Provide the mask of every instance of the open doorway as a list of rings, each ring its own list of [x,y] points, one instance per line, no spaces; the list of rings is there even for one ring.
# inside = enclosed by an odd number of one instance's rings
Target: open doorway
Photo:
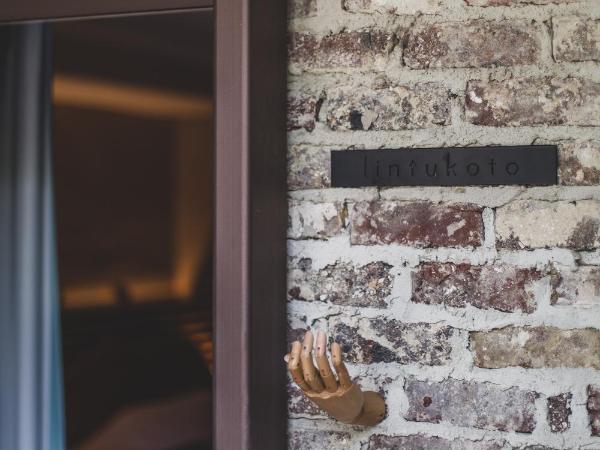
[[[68,448],[86,450],[117,449],[211,449],[213,191],[213,13],[209,11],[58,22],[54,27],[53,138],[59,273],[60,277],[67,440]]]

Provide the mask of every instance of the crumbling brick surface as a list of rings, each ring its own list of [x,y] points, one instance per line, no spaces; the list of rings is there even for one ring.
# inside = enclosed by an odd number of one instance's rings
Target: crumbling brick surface
[[[484,429],[530,433],[534,430],[536,425],[535,414],[535,405],[536,393],[522,390],[516,387],[506,389],[486,383],[480,383],[461,381],[450,379],[440,382],[431,382],[421,381],[410,379],[405,386],[405,391],[408,397],[409,405],[405,418],[410,421],[440,423],[445,422],[460,426],[468,426]]]
[[[509,326],[504,328],[487,331],[477,331],[471,332],[470,340],[476,366],[487,368],[502,368],[516,366],[527,368],[567,367],[576,368],[592,368],[600,371],[600,330],[593,328],[575,329],[565,330],[550,326],[522,327]]]
[[[533,64],[538,61],[540,52],[540,41],[538,37],[538,30],[528,21],[488,21],[476,20],[465,22],[447,22],[424,25],[413,27],[408,34],[406,48],[404,54],[404,61],[410,68],[421,69],[435,67],[453,68],[468,67],[510,66],[524,64]]]
[[[308,257],[292,263],[296,268],[290,268],[288,283],[288,298],[298,300],[328,302],[341,305],[383,308],[387,306],[393,283],[392,266],[382,262],[374,262],[358,267],[348,263],[337,262],[318,270],[312,269],[312,262]]]
[[[559,395],[548,397],[548,408],[547,417],[550,428],[552,432],[566,432],[570,427],[570,417],[572,413],[571,407],[572,393],[564,393]]]
[[[496,215],[496,229],[498,244],[502,247],[518,249],[527,248],[537,248],[560,247],[576,250],[592,250],[598,247],[600,243],[600,202],[593,200],[585,200],[573,202],[559,201],[555,202],[526,200],[528,201],[516,201],[498,209]]]
[[[376,450],[571,450],[600,449],[600,0],[289,0],[287,147],[289,212],[287,291],[289,341],[301,338],[306,328],[325,331],[342,345],[350,375],[367,388],[385,392],[387,411],[384,421],[373,429],[338,424],[308,401],[293,384],[289,384],[289,448],[296,450]],[[331,150],[463,147],[533,145],[557,145],[557,183],[549,186],[439,186],[332,188]]]
[[[552,22],[553,28],[553,47],[555,59],[559,61],[600,61],[600,20],[593,20],[578,16],[568,16],[553,18]]]
[[[588,396],[587,406],[587,410],[589,415],[589,422],[591,430],[593,436],[600,436],[600,387],[596,386],[590,385],[587,390]]]
[[[535,296],[532,291],[532,284],[541,279],[541,273],[534,269],[525,269],[502,265],[474,266],[467,264],[439,263],[422,263],[412,277],[413,289],[412,301],[416,303],[423,303],[433,305],[444,305],[461,308],[470,305],[483,309],[496,309],[500,311],[509,312],[521,311],[530,313],[536,310]]]
[[[509,126],[575,125],[586,126],[600,126],[600,83],[589,79],[574,77],[556,77],[547,76],[497,81],[485,81],[475,80],[467,82],[465,103],[467,120],[473,124],[498,127]]]
[[[411,245],[419,247],[442,247],[475,246],[481,245],[483,237],[483,225],[481,213],[482,209],[474,205],[463,204],[449,205],[437,205],[429,202],[411,203],[381,202],[362,202],[354,205],[350,214],[351,230],[351,244],[356,245],[397,244]]]

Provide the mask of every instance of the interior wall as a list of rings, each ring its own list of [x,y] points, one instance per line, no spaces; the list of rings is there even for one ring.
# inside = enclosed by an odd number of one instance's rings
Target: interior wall
[[[309,403],[291,383],[289,387],[289,443],[291,449],[559,449],[600,448],[600,2],[591,0],[292,0],[289,24],[289,144],[288,315],[291,340],[309,327],[326,330],[342,343],[351,371],[363,387],[382,391],[388,408],[385,420],[374,428],[349,427],[331,420]],[[443,187],[331,189],[328,156],[331,149],[523,145],[553,143],[559,147],[559,182],[557,186]]]

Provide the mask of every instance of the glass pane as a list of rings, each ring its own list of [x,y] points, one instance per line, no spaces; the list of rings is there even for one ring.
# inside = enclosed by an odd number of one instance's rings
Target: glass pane
[[[60,288],[61,295],[68,448],[91,449],[210,449],[211,415],[211,313],[213,193],[212,11],[62,22],[54,24],[54,111],[53,134]]]

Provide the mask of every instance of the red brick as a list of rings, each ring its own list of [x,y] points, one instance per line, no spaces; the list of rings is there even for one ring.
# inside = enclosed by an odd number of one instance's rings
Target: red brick
[[[587,390],[588,394],[587,408],[589,416],[590,425],[591,431],[592,436],[600,436],[600,387],[590,385]]]
[[[394,277],[390,272],[392,266],[383,262],[374,262],[361,266],[356,266],[350,263],[338,262],[326,266],[319,270],[314,270],[310,258],[302,258],[291,267],[288,273],[288,300],[296,300],[326,302],[340,305],[384,308],[388,306],[388,298],[391,293]]]
[[[329,90],[325,104],[327,125],[334,130],[397,130],[426,128],[441,125],[451,125],[450,108],[450,91],[444,86],[438,83],[418,83],[413,85],[395,85],[387,84],[373,88],[362,86],[345,86]]]
[[[483,309],[496,309],[501,311],[510,312],[520,311],[530,313],[534,312],[536,308],[536,301],[531,289],[533,283],[541,278],[541,273],[534,269],[523,269],[505,265],[483,266],[473,266],[468,264],[436,263],[422,263],[412,276],[413,288],[412,301],[416,303],[439,304],[455,307],[464,307],[468,304]]]
[[[567,431],[570,427],[570,418],[572,411],[570,407],[572,398],[572,393],[564,393],[554,396],[548,397],[547,414],[547,418],[552,432],[562,432]]]
[[[406,203],[376,201],[356,203],[352,209],[350,218],[351,226],[351,244],[356,245],[398,244],[422,247],[447,247],[478,246],[482,244],[483,232],[482,211],[480,207],[468,204],[435,204],[427,202]]]
[[[508,66],[537,63],[539,59],[540,45],[536,28],[528,21],[519,20],[503,21],[493,21],[476,20],[467,22],[449,22],[423,25],[414,27],[408,34],[407,45],[404,51],[404,60],[407,66],[420,69],[432,67],[442,67],[446,68],[461,67],[477,67]]]
[[[320,449],[335,450],[347,450],[352,441],[350,433],[326,430],[314,431],[306,431],[292,431],[289,435],[289,450],[316,450]]]
[[[449,364],[452,348],[450,341],[454,333],[454,328],[441,324],[417,323],[405,323],[395,320],[378,317],[362,320],[357,324],[340,319],[332,319],[330,328],[335,339],[341,346],[346,359],[353,363],[369,364],[380,363],[419,364],[433,366]]]
[[[292,71],[303,70],[307,71],[316,70],[334,70],[354,68],[361,69],[372,69],[378,65],[383,65],[387,63],[388,56],[398,42],[395,34],[379,29],[364,29],[357,31],[346,31],[330,35],[322,36],[306,33],[292,33],[289,38],[288,50],[290,67]]]
[[[564,78],[543,77],[539,78],[513,79],[498,81],[468,81],[466,93],[466,116],[468,121],[476,125],[495,126],[573,125],[588,126],[600,126],[600,83],[581,78],[572,77]]]
[[[329,187],[331,182],[330,169],[330,149],[326,148],[303,146],[305,145],[294,145],[289,148],[288,155],[288,189],[293,190]]]
[[[287,110],[287,130],[289,131],[301,129],[304,129],[309,132],[314,130],[315,126],[316,117],[320,103],[318,98],[314,95],[302,93],[288,95]]]
[[[371,436],[367,450],[434,450],[503,450],[507,449],[506,445],[502,442],[487,441],[487,440],[474,441],[461,439],[450,440],[435,436],[427,436],[416,434],[405,436],[397,436],[375,435]]]

